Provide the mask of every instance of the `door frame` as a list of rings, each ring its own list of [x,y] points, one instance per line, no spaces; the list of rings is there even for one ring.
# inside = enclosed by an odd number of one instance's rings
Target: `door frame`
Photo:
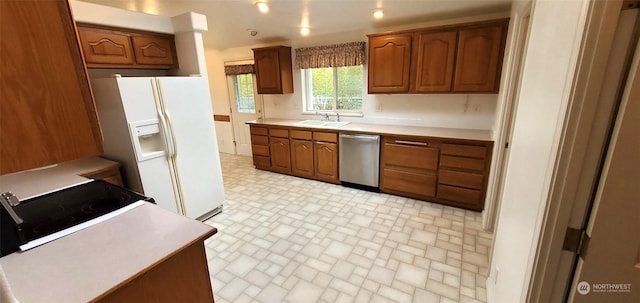
[[[502,72],[502,75],[508,75],[501,85],[504,89],[503,101],[497,119],[499,124],[497,128],[498,137],[495,140],[491,171],[496,173],[491,174],[489,182],[485,209],[483,212],[483,229],[486,231],[493,231],[497,223],[500,206],[501,195],[504,184],[504,178],[506,174],[508,151],[504,146],[511,140],[511,136],[515,119],[515,110],[519,97],[520,81],[522,73],[522,69],[525,60],[524,53],[527,47],[529,32],[532,3],[528,2],[518,11],[514,15],[511,19],[511,29],[515,31],[509,42],[508,53],[514,53],[506,61],[505,68]],[[489,257],[491,260],[491,253]]]
[[[234,154],[238,156],[237,142],[237,138],[236,136],[238,132],[236,129],[236,125],[235,123],[238,118],[237,114],[236,105],[235,94],[231,94],[232,88],[231,84],[233,81],[229,79],[230,75],[225,75],[225,79],[227,88],[228,102],[230,113],[231,132],[232,134],[234,145],[233,143]],[[264,99],[262,94],[258,94],[257,89],[256,80],[256,76],[257,75],[253,74],[254,84],[254,101],[256,105],[256,111],[258,108],[258,104],[260,109],[259,115],[262,119],[265,115],[264,110]],[[224,61],[224,66],[231,65],[250,64],[254,64],[254,59],[244,59]]]
[[[550,188],[551,192],[543,216],[540,238],[534,256],[531,278],[527,295],[527,302],[559,302],[563,300],[565,291],[571,283],[570,277],[573,266],[572,259],[562,250],[567,227],[582,229],[583,226],[575,226],[576,213],[581,213],[582,219],[579,224],[583,225],[593,192],[596,188],[601,162],[608,139],[612,106],[616,101],[601,95],[606,81],[605,74],[608,65],[612,42],[620,14],[622,4],[622,0],[590,1],[585,28],[586,30],[582,43],[568,109],[561,135],[557,158]]]

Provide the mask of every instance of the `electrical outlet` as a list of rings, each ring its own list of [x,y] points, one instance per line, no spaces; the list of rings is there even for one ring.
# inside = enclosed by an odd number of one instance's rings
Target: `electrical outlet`
[[[472,111],[478,113],[476,112],[480,112],[481,106],[480,104],[473,104],[472,107]]]
[[[376,103],[376,107],[375,110],[376,112],[380,112],[382,111],[382,107],[381,103]]]

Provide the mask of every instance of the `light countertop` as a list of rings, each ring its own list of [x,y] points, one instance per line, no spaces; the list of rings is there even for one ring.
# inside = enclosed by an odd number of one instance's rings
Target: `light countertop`
[[[203,223],[172,213],[152,204],[145,204],[98,224],[27,251],[13,253],[0,259],[0,264],[13,294],[19,302],[88,302],[123,284],[130,278],[148,270],[153,266],[165,260],[196,241],[201,241],[216,233],[216,229]]]
[[[291,127],[302,128],[308,128],[316,130],[330,130],[344,132],[352,132],[374,134],[389,135],[421,136],[439,138],[451,138],[464,140],[481,141],[492,141],[491,131],[487,130],[464,129],[448,128],[426,127],[397,125],[379,124],[354,123],[352,122],[344,126],[335,128],[329,127],[318,127],[295,124],[303,120],[273,119],[257,119],[259,120],[248,121],[247,124]]]
[[[5,192],[10,191],[20,200],[24,200],[36,196],[48,193],[49,192],[76,185],[89,181],[89,179],[79,175],[114,165],[120,166],[117,162],[98,157],[92,157],[90,158],[85,158],[58,164],[58,165],[0,176],[0,192]]]

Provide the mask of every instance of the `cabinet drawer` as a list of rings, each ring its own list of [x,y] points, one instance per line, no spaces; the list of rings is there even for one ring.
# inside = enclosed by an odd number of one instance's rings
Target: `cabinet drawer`
[[[283,129],[281,129],[271,128],[269,132],[272,137],[288,138],[289,136],[289,130]]]
[[[260,135],[264,135],[264,136],[268,135],[268,128],[263,127],[259,127],[251,126],[250,128],[250,132],[251,134]]]
[[[252,152],[254,156],[257,155],[265,156],[270,157],[269,146],[256,145],[252,145]]]
[[[484,146],[472,146],[468,145],[448,144],[442,144],[441,151],[443,155],[450,155],[468,157],[476,158],[480,158],[484,159],[486,156],[486,152],[487,148]]]
[[[337,143],[337,133],[317,132],[313,132],[313,140],[318,141],[326,142]]]
[[[257,135],[251,135],[251,143],[254,145],[268,145],[268,138],[267,136]]]
[[[439,172],[438,184],[442,184],[451,185],[469,188],[476,189],[480,190],[482,188],[484,176],[480,174],[454,171],[442,169]]]
[[[436,170],[438,165],[438,149],[434,148],[426,147],[403,145],[386,143],[384,144],[383,159],[384,165],[389,165],[419,169]]]
[[[438,187],[438,192],[437,196],[438,198],[452,201],[466,203],[474,205],[479,205],[481,194],[480,190],[476,190],[450,186],[440,184]]]
[[[480,171],[484,170],[485,166],[485,159],[477,159],[467,158],[448,156],[443,155],[440,160],[440,166],[455,168],[467,169]]]
[[[420,174],[414,173],[391,169],[385,168],[382,173],[383,174],[382,179],[383,189],[394,190],[424,196],[428,196],[432,197],[435,196],[436,182],[436,175]]]
[[[312,132],[310,131],[305,131],[295,130],[291,130],[291,139],[309,140],[309,141],[313,139]]]
[[[261,168],[270,168],[270,158],[268,157],[262,156],[258,156],[254,155],[253,158],[253,162],[256,167]]]

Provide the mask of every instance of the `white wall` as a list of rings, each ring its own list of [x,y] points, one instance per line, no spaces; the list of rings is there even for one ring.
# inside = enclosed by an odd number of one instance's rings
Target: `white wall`
[[[363,117],[345,117],[344,120],[356,122],[408,125],[436,127],[482,129],[493,129],[498,94],[406,94],[372,95],[366,94],[367,80],[366,64],[363,77],[365,90],[363,104]],[[249,47],[245,47],[222,50],[207,49],[206,53],[214,112],[221,115],[229,115],[229,98],[224,71],[224,61],[253,60],[252,48],[261,47],[267,45],[256,45]],[[264,95],[264,118],[305,119],[314,119],[314,116],[302,115],[302,103],[300,70],[294,69],[294,94],[278,95]],[[354,31],[323,36],[311,37],[281,43],[277,45],[286,45],[294,48],[368,40],[364,31]],[[378,32],[407,29],[502,18],[508,17],[507,13],[468,17],[382,29]],[[217,125],[220,150],[233,152],[232,146],[233,136],[230,123],[221,122]],[[229,124],[226,128],[222,126],[218,127],[221,124]]]
[[[548,201],[560,137],[570,96],[586,15],[587,0],[561,1],[547,1],[541,0],[533,3],[529,42],[525,52],[523,72],[514,128],[502,201],[495,237],[490,273],[487,283],[488,302],[525,302],[530,282],[533,263],[541,230],[541,225]]]

